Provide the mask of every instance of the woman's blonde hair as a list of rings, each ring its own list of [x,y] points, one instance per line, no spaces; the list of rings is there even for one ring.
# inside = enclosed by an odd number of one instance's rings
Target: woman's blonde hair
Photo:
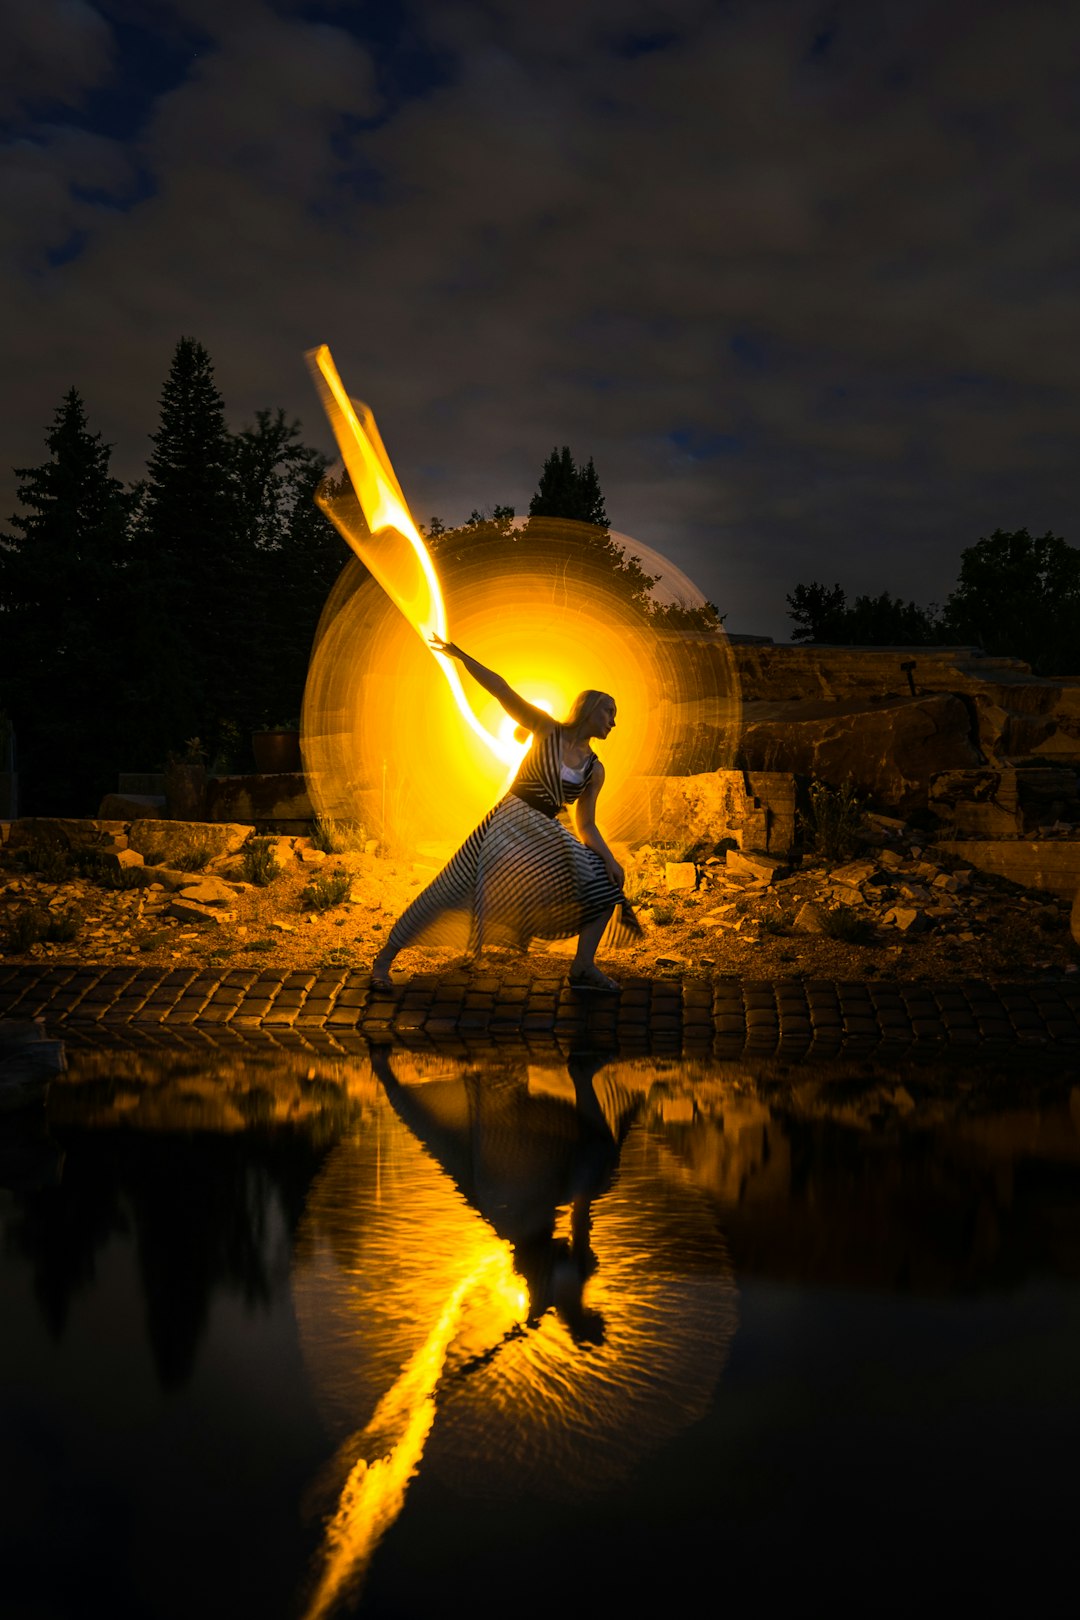
[[[570,711],[563,723],[567,727],[574,727],[589,719],[599,703],[612,700],[609,693],[595,689],[586,689],[578,694],[573,703]]]

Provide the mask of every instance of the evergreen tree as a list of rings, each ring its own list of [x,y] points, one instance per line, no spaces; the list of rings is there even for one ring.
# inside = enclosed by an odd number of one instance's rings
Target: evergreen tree
[[[114,785],[118,742],[117,694],[124,649],[117,635],[120,586],[126,561],[125,526],[131,503],[110,471],[110,447],[89,430],[82,398],[73,387],[63,398],[47,436],[49,458],[37,467],[15,469],[22,513],[11,517],[12,533],[0,538],[0,706],[8,709],[18,736],[22,805],[27,812],[93,814],[103,791]]]
[[[180,747],[186,738],[197,734],[213,747],[223,723],[230,721],[237,700],[235,630],[236,607],[243,584],[243,535],[237,512],[233,449],[209,354],[199,342],[185,336],[179,340],[161,396],[160,417],[134,537],[134,603],[146,660],[139,686],[131,690],[131,745],[146,760],[159,761],[168,747]]]
[[[585,467],[579,468],[575,463],[568,446],[554,447],[543,466],[537,489],[530,503],[530,517],[560,518],[593,525],[606,533],[610,526],[594,463],[591,457]]]

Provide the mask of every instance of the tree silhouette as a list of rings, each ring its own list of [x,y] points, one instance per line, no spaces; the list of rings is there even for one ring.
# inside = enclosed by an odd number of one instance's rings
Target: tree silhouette
[[[15,727],[19,750],[22,808],[26,814],[78,809],[96,800],[109,781],[109,758],[118,744],[121,676],[125,653],[116,633],[127,556],[125,526],[132,502],[110,470],[110,447],[88,428],[85,407],[74,387],[64,395],[47,436],[48,459],[36,467],[16,469],[18,500],[25,511],[10,518],[12,533],[0,538],[0,707],[7,708]]]
[[[958,586],[945,603],[944,620],[951,638],[973,642],[992,654],[1017,656],[1029,662],[1038,674],[1075,674],[1080,668],[1080,551],[1049,531],[1036,539],[1027,530],[1005,531],[999,529],[962,552]]]

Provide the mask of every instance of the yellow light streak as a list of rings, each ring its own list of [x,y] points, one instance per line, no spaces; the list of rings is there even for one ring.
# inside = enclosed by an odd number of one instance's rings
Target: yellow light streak
[[[427,646],[432,635],[448,640],[446,609],[438,576],[432,557],[414,523],[370,410],[348,396],[327,345],[321,345],[307,355],[332,429],[370,533],[368,542],[354,531],[338,526],[347,541]],[[477,716],[466,696],[455,662],[430,648],[441,669],[464,722],[513,776],[527,746],[501,731],[491,731]]]
[[[325,1530],[318,1581],[303,1620],[321,1620],[345,1595],[355,1595],[380,1540],[402,1511],[408,1486],[418,1469],[435,1418],[438,1386],[466,1306],[479,1290],[485,1290],[491,1342],[527,1317],[527,1298],[513,1270],[507,1246],[498,1244],[457,1284],[446,1301],[431,1332],[382,1399],[360,1438],[361,1453],[349,1472],[336,1509]],[[381,1456],[364,1454],[387,1445]]]

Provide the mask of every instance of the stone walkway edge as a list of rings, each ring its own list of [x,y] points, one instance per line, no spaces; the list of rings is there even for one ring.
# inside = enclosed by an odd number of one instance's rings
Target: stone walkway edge
[[[0,1018],[41,1019],[56,1033],[102,1045],[202,1043],[269,1037],[283,1045],[349,1050],[356,1041],[450,1046],[508,1043],[571,1045],[584,1039],[628,1051],[737,1052],[867,1050],[883,1047],[1033,1047],[1080,1050],[1080,982],[1045,981],[1009,985],[977,981],[923,982],[786,980],[752,981],[625,977],[619,995],[584,994],[570,989],[565,978],[478,970],[415,974],[388,993],[372,991],[367,973],[333,969],[268,974],[264,971],[14,965],[0,968]]]

